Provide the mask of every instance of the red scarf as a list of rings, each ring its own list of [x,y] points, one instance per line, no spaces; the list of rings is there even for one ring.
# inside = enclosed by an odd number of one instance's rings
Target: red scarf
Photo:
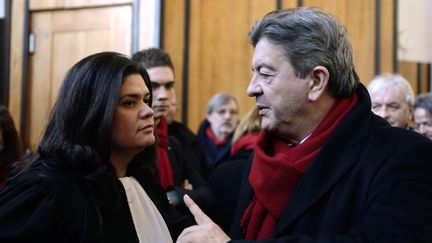
[[[241,150],[244,149],[246,150],[253,149],[256,143],[258,135],[258,132],[251,132],[244,135],[240,138],[233,144],[232,143],[231,151],[231,155],[235,154]]]
[[[168,152],[168,127],[166,119],[162,118],[158,125],[156,127],[156,133],[158,137],[157,151],[158,155],[158,168],[161,185],[165,189],[174,185],[174,178],[171,163],[169,159]]]
[[[240,223],[245,230],[245,239],[255,240],[270,237],[274,231],[281,215],[288,202],[297,183],[332,132],[337,126],[342,119],[354,106],[357,102],[358,98],[355,94],[350,97],[336,102],[320,123],[314,130],[309,138],[303,143],[296,146],[289,147],[286,142],[279,139],[264,131],[260,132],[255,149],[255,154],[249,178],[250,183],[255,193],[255,195],[250,204],[244,213]]]
[[[221,147],[225,145],[227,141],[227,139],[223,140],[221,140],[215,135],[211,129],[210,125],[209,127],[207,127],[206,131],[206,135],[214,142],[217,147]]]

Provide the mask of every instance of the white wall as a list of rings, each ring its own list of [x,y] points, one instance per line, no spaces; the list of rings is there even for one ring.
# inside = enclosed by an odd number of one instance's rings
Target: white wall
[[[141,50],[150,47],[159,47],[160,24],[161,0],[139,0],[141,18],[139,21],[139,34],[140,32],[139,41],[139,50]]]
[[[432,0],[398,0],[398,40],[399,44],[398,49],[398,59],[402,61],[407,61],[428,63],[432,63]]]
[[[0,19],[3,19],[5,16],[5,1],[7,0],[0,0]]]

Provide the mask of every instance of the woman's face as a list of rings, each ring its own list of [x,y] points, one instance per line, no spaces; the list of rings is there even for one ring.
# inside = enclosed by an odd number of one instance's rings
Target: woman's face
[[[152,109],[148,105],[150,101],[150,93],[141,75],[137,74],[133,74],[128,76],[124,79],[120,89],[119,98],[112,122],[111,143],[111,151],[114,152],[124,154],[135,155],[145,148],[154,144],[155,143],[154,130],[154,118]]]

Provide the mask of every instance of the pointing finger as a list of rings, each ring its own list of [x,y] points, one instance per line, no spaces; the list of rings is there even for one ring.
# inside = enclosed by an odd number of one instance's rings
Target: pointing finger
[[[186,205],[187,206],[194,217],[198,225],[204,224],[207,223],[211,223],[213,222],[199,207],[186,193],[183,198]]]

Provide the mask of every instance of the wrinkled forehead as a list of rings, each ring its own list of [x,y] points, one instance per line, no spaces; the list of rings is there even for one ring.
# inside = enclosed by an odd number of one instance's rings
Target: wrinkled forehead
[[[384,86],[371,92],[371,98],[372,102],[386,102],[386,103],[390,102],[407,103],[406,95],[405,94],[399,87],[395,86],[388,85],[384,85]]]

